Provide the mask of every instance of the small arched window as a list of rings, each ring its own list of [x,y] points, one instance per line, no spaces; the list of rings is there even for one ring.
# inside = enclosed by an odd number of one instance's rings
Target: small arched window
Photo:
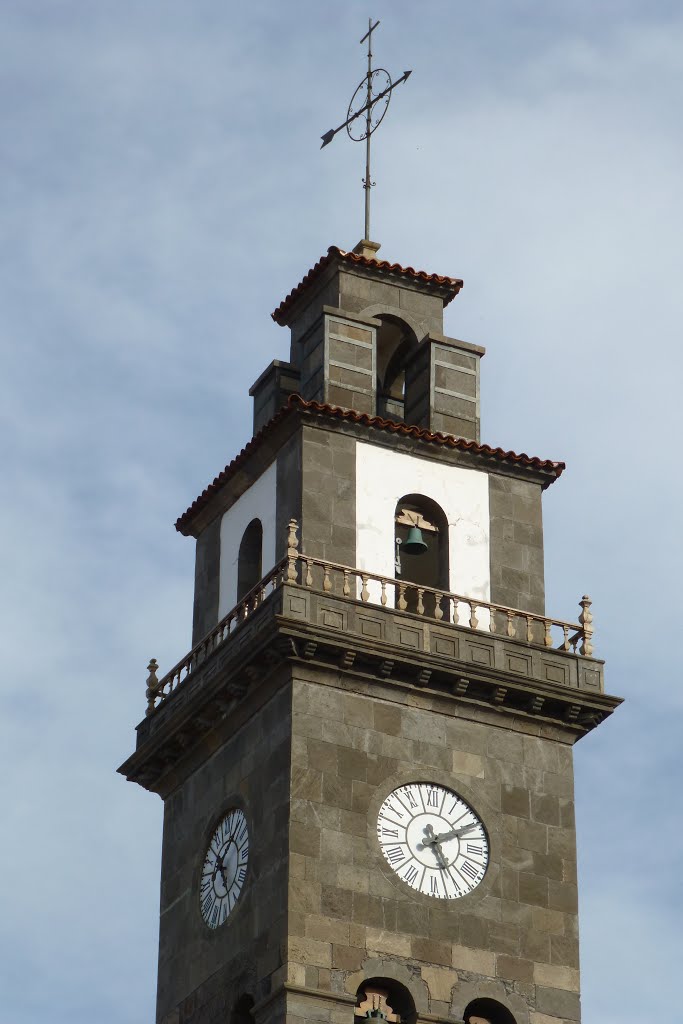
[[[396,578],[414,585],[405,588],[404,595],[408,611],[418,611],[420,596],[417,588],[429,588],[440,591],[449,591],[449,551],[448,522],[444,511],[437,503],[423,495],[409,493],[398,501],[395,512]],[[435,594],[427,592],[422,594],[423,613],[433,617],[436,608]],[[448,616],[448,602],[440,601],[440,607],[445,621]],[[421,539],[424,546],[421,550],[415,550],[415,541]]]
[[[409,990],[397,981],[387,978],[372,978],[363,982],[358,989],[354,1017],[355,1024],[359,1024],[364,1020],[384,1020],[397,1024],[415,1024],[417,1017],[415,1003]]]
[[[377,336],[377,415],[387,418],[400,421],[405,419],[405,376],[406,366],[418,346],[417,338],[407,324],[395,317],[388,315],[380,315],[381,324]]]
[[[250,995],[242,995],[236,1003],[230,1018],[230,1024],[254,1024],[254,1018],[253,1014],[254,1000]]]
[[[262,580],[262,564],[263,530],[260,519],[253,519],[246,528],[240,544],[238,556],[237,591],[237,601],[238,603]]]
[[[471,1001],[466,1008],[463,1017],[465,1024],[516,1024],[515,1018],[509,1010],[495,999],[484,997]]]

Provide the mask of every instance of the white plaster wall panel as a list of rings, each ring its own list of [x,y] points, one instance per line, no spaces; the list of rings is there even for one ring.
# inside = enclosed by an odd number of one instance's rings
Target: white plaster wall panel
[[[357,441],[356,450],[356,566],[394,579],[394,518],[396,506],[401,497],[414,493],[421,494],[437,502],[446,515],[449,531],[449,587],[452,592],[486,601],[490,601],[489,487],[487,473],[444,464]],[[469,610],[466,605],[459,605],[460,622],[468,622]],[[478,617],[482,628],[488,628],[488,614],[482,610]],[[379,600],[379,583],[371,588],[371,601]]]
[[[221,523],[220,554],[219,619],[228,613],[237,603],[238,559],[240,544],[246,528],[253,519],[258,518],[261,522],[263,530],[262,567],[265,575],[275,564],[276,471],[276,462],[273,462],[257,481],[224,513]]]

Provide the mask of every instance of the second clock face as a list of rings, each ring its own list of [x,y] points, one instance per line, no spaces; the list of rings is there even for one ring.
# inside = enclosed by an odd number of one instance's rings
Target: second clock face
[[[248,858],[249,840],[246,817],[241,809],[233,809],[224,816],[213,833],[203,864],[199,896],[201,913],[207,925],[214,930],[223,924],[233,909],[242,889],[246,876]]]
[[[429,896],[445,899],[456,899],[472,891],[483,879],[488,863],[488,840],[483,824],[469,805],[451,789],[420,781],[397,788],[385,799],[378,814],[377,835],[384,857],[398,877],[415,889]]]

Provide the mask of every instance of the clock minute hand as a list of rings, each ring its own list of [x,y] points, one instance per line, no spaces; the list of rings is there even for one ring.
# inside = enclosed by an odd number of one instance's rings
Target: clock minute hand
[[[448,839],[457,838],[478,827],[478,823],[474,822],[459,829],[455,829],[450,832],[439,835],[435,837],[436,842],[440,843],[441,842]]]

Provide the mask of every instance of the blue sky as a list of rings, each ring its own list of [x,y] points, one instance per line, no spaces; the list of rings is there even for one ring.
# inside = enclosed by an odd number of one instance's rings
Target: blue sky
[[[489,443],[567,461],[568,471],[545,496],[548,611],[571,619],[584,591],[594,598],[597,655],[607,658],[607,689],[628,698],[622,710],[576,748],[584,1022],[626,1024],[671,1017],[681,950],[680,719],[683,701],[675,650],[680,600],[681,289],[680,284],[683,14],[678,3],[489,1],[471,5],[448,2],[252,3],[162,0],[5,0],[0,9],[0,309],[3,466],[1,607],[4,629],[0,732],[3,853],[0,976],[5,1019],[12,1024],[134,1024],[154,1018],[161,801],[115,776],[144,710],[145,667],[151,655],[168,667],[190,648],[193,544],[173,531],[173,521],[251,435],[248,387],[272,358],[287,358],[288,339],[268,314],[331,243],[351,248],[362,235],[363,149],[341,137],[321,153],[318,136],[341,120],[364,67],[360,39],[370,14],[381,19],[375,56],[394,73],[412,69],[375,141],[373,231],[385,258],[465,279],[465,289],[447,311],[446,332],[484,346],[482,436]]]

